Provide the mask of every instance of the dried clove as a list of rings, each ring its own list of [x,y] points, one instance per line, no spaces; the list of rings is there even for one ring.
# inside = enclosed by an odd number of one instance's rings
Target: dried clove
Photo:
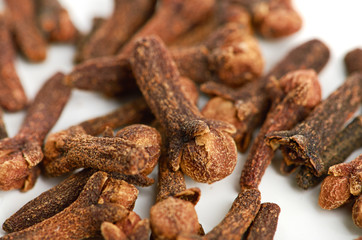
[[[362,154],[355,159],[348,163],[341,163],[330,167],[328,172],[329,176],[322,182],[320,195],[319,196],[319,205],[324,209],[332,210],[339,207],[348,201],[352,195],[357,196],[361,195],[362,189],[361,169],[362,163]]]
[[[151,35],[157,35],[167,44],[168,44],[177,39],[181,35],[186,32],[199,22],[206,18],[212,10],[216,0],[163,0],[156,10],[155,14],[151,17],[145,25],[135,33],[129,41],[119,51],[118,55],[127,58],[131,56],[137,39]]]
[[[199,230],[199,224],[196,212],[193,204],[187,201],[186,201],[172,197],[168,197],[168,198],[155,204],[155,205],[151,207],[150,214],[150,222],[152,231],[156,239],[175,239],[178,235],[182,233],[187,234],[196,234]]]
[[[236,135],[234,137],[240,151],[245,152],[250,143],[251,137],[254,131],[264,120],[270,104],[268,97],[266,86],[270,78],[280,79],[282,76],[291,71],[301,69],[312,69],[319,73],[325,65],[329,58],[329,50],[320,40],[311,40],[293,49],[266,75],[260,79],[246,84],[238,89],[234,89],[212,82],[205,83],[201,86],[201,90],[207,94],[216,95],[223,98],[223,102],[221,99],[216,100],[212,99],[207,104],[202,112],[204,116],[219,120],[227,120],[222,114],[224,112],[223,108],[226,104],[230,107],[230,111],[237,113],[226,122],[233,123],[238,122]]]
[[[352,217],[353,221],[357,227],[362,228],[362,195],[360,195],[355,202],[353,206],[352,213]]]
[[[9,24],[5,16],[0,15],[0,50],[1,54],[0,59],[0,104],[5,110],[12,111],[17,111],[22,109],[26,106],[27,102],[27,98],[17,73],[14,65],[15,57],[14,47],[11,38],[9,28]]]
[[[114,11],[110,18],[104,21],[98,29],[97,28],[84,46],[83,46],[78,60],[82,61],[93,58],[107,56],[115,55],[124,43],[143,25],[153,12],[156,0],[130,0],[126,1],[118,0],[114,0]]]
[[[353,73],[362,71],[362,49],[356,48],[358,49],[354,49],[347,53],[344,59],[345,64],[348,75]]]
[[[74,41],[78,34],[78,32],[71,20],[69,15],[66,9],[65,9],[59,4],[58,0],[36,0],[36,11],[38,23],[40,29],[49,41],[56,42],[67,42]]]
[[[284,37],[293,34],[301,29],[302,25],[302,21],[301,16],[297,13],[292,4],[292,0],[263,0],[259,1],[251,0],[230,0],[240,4],[249,10],[253,20],[253,24],[255,28],[263,37],[270,38],[275,38]]]
[[[107,180],[107,173],[97,172],[90,177],[79,196],[72,204],[57,214],[41,222],[20,231],[9,234],[1,238],[1,240],[12,239],[42,239],[46,238],[53,239],[80,239],[94,236],[100,229],[101,223],[105,221],[114,222],[120,220],[128,215],[129,212],[121,205],[109,203],[99,204],[98,199]]]
[[[40,31],[37,27],[34,2],[33,0],[20,0],[16,1],[10,0],[5,0],[7,9],[10,13],[11,21],[11,28],[14,35],[17,45],[26,58],[31,61],[36,62],[43,61],[46,57],[46,42],[43,36]]]
[[[43,158],[43,153],[41,147],[46,136],[59,117],[70,96],[71,89],[63,84],[63,79],[64,75],[61,73],[57,73],[50,78],[42,87],[37,94],[33,102],[28,109],[25,119],[17,135],[12,138],[7,138],[0,140],[0,149],[1,153],[0,168],[0,190],[21,189],[24,191],[31,189],[32,185],[27,184],[27,176],[32,172],[31,168],[37,165]]]
[[[42,221],[51,217],[63,210],[76,200],[89,178],[93,175],[95,171],[88,169],[72,175],[56,186],[43,193],[37,197],[26,204],[14,214],[5,221],[3,225],[4,230],[9,233],[19,231],[36,224],[42,222]]]
[[[142,38],[137,42],[132,60],[132,68],[136,78],[137,83],[151,110],[162,126],[165,130],[168,140],[168,156],[170,160],[170,165],[174,171],[178,170],[180,166],[182,171],[197,181],[211,183],[219,180],[229,175],[234,169],[236,162],[236,149],[235,144],[232,138],[229,134],[234,132],[234,127],[223,122],[210,120],[203,118],[196,106],[188,98],[181,90],[180,77],[175,64],[166,48],[159,38],[154,37]]]
[[[267,134],[267,140],[272,148],[275,149],[282,145],[296,156],[296,160],[291,159],[295,164],[306,165],[318,172],[323,170],[325,164],[321,158],[321,154],[324,148],[330,144],[332,140],[345,123],[353,114],[357,109],[362,99],[360,94],[362,86],[362,75],[358,74],[352,74],[345,82],[326,99],[314,109],[306,119],[291,130],[287,131],[278,131]]]
[[[343,162],[351,153],[357,149],[362,147],[362,116],[358,116],[350,123],[332,139],[330,144],[328,145],[326,149],[322,151],[321,155],[321,159],[324,163],[322,168],[317,172],[313,169],[306,166],[302,166],[296,176],[298,186],[305,189],[316,186],[318,184],[326,177],[329,167]]]
[[[287,74],[280,79],[277,84],[279,84],[277,91],[282,92],[279,94],[284,95],[281,100],[273,102],[273,106],[267,115],[266,119],[261,128],[252,146],[249,154],[242,170],[240,181],[241,188],[257,188],[260,183],[266,169],[271,162],[274,156],[274,150],[264,142],[265,135],[273,131],[286,130],[291,128],[306,117],[309,113],[321,100],[321,88],[319,84],[317,75],[314,70],[298,70]]]
[[[261,204],[260,208],[254,220],[248,230],[248,231],[247,235],[245,239],[248,240],[254,240],[259,239],[268,240],[272,240],[274,239],[274,235],[276,231],[278,222],[278,218],[280,213],[280,208],[277,204],[273,203],[265,203]]]
[[[118,131],[115,137],[94,137],[86,134],[82,128],[78,127],[74,127],[69,131],[56,133],[50,136],[44,147],[45,158],[43,164],[46,173],[51,176],[58,176],[78,168],[87,167],[108,172],[117,172],[129,175],[140,174],[149,174],[155,166],[160,155],[160,150],[161,138],[156,129],[147,126],[134,124]]]

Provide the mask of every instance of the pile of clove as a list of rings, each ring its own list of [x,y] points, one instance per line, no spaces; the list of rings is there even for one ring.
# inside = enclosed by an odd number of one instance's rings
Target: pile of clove
[[[268,73],[263,73],[264,61],[257,38],[275,39],[295,34],[302,26],[302,19],[289,0],[114,0],[114,11],[108,19],[95,18],[90,33],[84,34],[77,30],[66,10],[55,0],[5,0],[5,11],[0,16],[0,106],[4,111],[13,112],[26,109],[26,116],[18,133],[13,137],[8,137],[4,121],[0,119],[0,191],[18,190],[25,192],[33,188],[40,174],[49,177],[68,176],[65,180],[27,203],[3,223],[3,228],[8,234],[0,239],[100,239],[113,240],[174,239],[181,240],[204,239],[273,239],[277,226],[280,207],[274,203],[261,203],[259,185],[278,148],[282,154],[280,170],[284,175],[296,172],[297,185],[306,190],[322,183],[319,204],[323,209],[333,209],[354,200],[352,217],[355,224],[362,229],[362,155],[349,163],[343,163],[352,152],[362,147],[362,117],[354,116],[362,101],[362,49],[356,49],[346,54],[345,61],[348,74],[345,82],[328,97],[322,101],[318,75],[327,63],[330,55],[328,47],[321,41],[313,39],[296,46],[280,59]],[[185,175],[197,182],[212,184],[230,175],[235,169],[238,152],[249,152],[240,177],[240,191],[223,220],[209,232],[205,233],[194,208],[201,196],[200,188],[186,188]],[[55,73],[40,89],[33,101],[28,101],[14,66],[15,55],[17,50],[30,62],[40,62],[46,58],[46,46],[54,42],[73,44],[76,49],[74,69],[68,73]],[[129,97],[127,102],[108,114],[76,124],[59,132],[49,133],[69,100],[72,88],[97,92],[112,98]],[[155,204],[151,207],[149,219],[143,219],[133,210],[139,191],[137,187],[148,187],[156,181],[147,176],[158,166],[157,190]],[[210,98],[202,109],[198,109],[199,89]]]

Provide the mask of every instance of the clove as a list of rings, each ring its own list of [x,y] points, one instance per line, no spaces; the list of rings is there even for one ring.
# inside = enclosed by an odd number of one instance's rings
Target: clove
[[[26,58],[31,61],[36,62],[43,61],[46,57],[46,42],[43,36],[37,26],[35,12],[35,6],[33,0],[20,0],[16,1],[10,0],[5,0],[6,5],[11,17],[11,29],[16,41],[17,45]]]
[[[270,104],[270,100],[268,96],[266,87],[271,77],[279,79],[288,72],[300,69],[312,69],[319,73],[322,70],[329,58],[329,50],[320,40],[311,40],[290,51],[270,72],[260,79],[246,84],[240,88],[236,89],[230,88],[214,82],[209,82],[202,85],[201,90],[207,94],[219,96],[223,99],[213,98],[207,103],[202,112],[206,117],[219,120],[223,120],[232,124],[236,124],[237,131],[234,138],[240,151],[245,153],[250,143],[251,137],[256,128],[262,124],[268,111]],[[224,116],[225,111],[224,109],[225,105],[229,108],[228,117]]]
[[[143,25],[153,12],[156,0],[129,0],[125,1],[119,0],[114,0],[114,11],[110,18],[104,21],[93,33],[78,55],[79,56],[78,60],[81,61],[87,60],[92,58],[115,55],[122,45]]]
[[[62,7],[58,0],[36,0],[36,14],[38,24],[40,29],[49,41],[54,42],[67,42],[74,41],[78,34],[78,32],[71,20],[67,10]]]
[[[267,145],[263,138],[270,132],[281,130],[286,130],[291,128],[306,117],[309,113],[321,100],[321,89],[316,72],[312,70],[299,70],[287,74],[280,79],[277,84],[279,84],[277,91],[282,95],[281,100],[274,101],[273,105],[266,118],[252,146],[249,154],[242,170],[240,181],[241,188],[257,188],[260,183],[266,169],[271,162],[274,156],[274,149]]]
[[[168,141],[168,156],[173,170],[176,171],[181,167],[182,171],[197,181],[211,183],[219,180],[229,175],[234,169],[236,162],[236,148],[232,138],[229,134],[234,132],[234,127],[223,122],[206,119],[202,116],[197,108],[181,90],[180,76],[175,64],[166,48],[159,38],[154,37],[142,38],[137,42],[132,60],[132,69],[135,75],[137,83],[147,103],[157,119],[165,130]]]
[[[17,135],[12,138],[7,138],[0,140],[0,150],[1,154],[0,167],[0,190],[22,189],[22,191],[26,191],[32,188],[32,184],[26,183],[33,178],[27,179],[30,173],[32,173],[31,169],[37,165],[43,158],[43,153],[41,147],[47,134],[56,122],[69,98],[70,97],[71,89],[63,84],[62,80],[64,76],[62,73],[57,73],[50,78],[42,87],[37,94],[33,102],[28,109],[25,119]]]
[[[7,19],[4,15],[0,15],[0,50],[1,54],[0,59],[0,104],[5,110],[12,111],[17,111],[22,109],[26,106],[27,102],[27,98],[25,94],[24,90],[17,73],[14,65],[15,57],[15,51],[13,43],[10,34],[9,24]]]
[[[118,131],[115,137],[94,137],[86,134],[82,128],[78,127],[72,128],[69,135],[69,129],[66,133],[61,132],[51,135],[44,147],[45,158],[43,164],[46,173],[51,176],[58,176],[79,168],[88,167],[108,172],[116,172],[129,175],[142,174],[148,175],[154,168],[160,155],[160,150],[161,138],[158,132],[154,129],[148,126],[135,124]]]

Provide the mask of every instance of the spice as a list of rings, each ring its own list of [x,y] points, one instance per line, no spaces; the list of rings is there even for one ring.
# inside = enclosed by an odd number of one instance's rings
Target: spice
[[[291,130],[287,131],[278,131],[270,133],[267,136],[270,145],[274,150],[281,145],[283,145],[296,156],[297,156],[298,162],[291,159],[295,164],[306,165],[314,169],[318,172],[324,169],[324,163],[321,158],[321,154],[325,146],[331,143],[331,141],[342,127],[345,122],[351,117],[358,107],[361,101],[362,75],[356,74],[352,74],[346,81],[325,100],[315,108],[307,118],[306,120],[299,124]]]
[[[69,135],[69,131],[63,134],[62,132],[51,135],[44,147],[45,158],[43,164],[46,173],[51,176],[58,176],[79,168],[88,167],[108,172],[118,172],[124,174],[131,175],[144,173],[146,175],[152,171],[160,155],[160,150],[161,138],[157,130],[147,126],[134,124],[118,131],[115,137],[94,137],[86,134],[82,128],[78,127],[73,127]]]
[[[362,228],[362,195],[360,195],[355,202],[353,206],[352,213],[352,217],[353,221],[357,227]]]
[[[274,150],[264,142],[265,135],[271,132],[285,129],[289,129],[306,117],[309,113],[321,100],[321,90],[316,72],[312,70],[300,70],[298,71],[290,72],[281,78],[278,83],[277,89],[283,97],[279,101],[275,101],[264,122],[251,148],[250,152],[242,170],[240,181],[241,188],[257,188],[260,183],[266,169],[269,165],[274,156]]]
[[[66,9],[65,9],[59,4],[58,0],[36,0],[36,9],[38,25],[43,33],[49,41],[56,42],[69,42],[75,40],[78,34],[77,30],[73,24],[68,13]]]
[[[155,13],[142,28],[138,30],[126,44],[119,51],[118,55],[127,58],[131,56],[136,40],[143,37],[151,35],[157,35],[167,44],[168,44],[177,39],[181,35],[186,32],[199,22],[206,18],[211,11],[215,3],[215,0],[163,0],[157,8]]]
[[[72,204],[57,214],[39,223],[20,231],[9,234],[1,238],[1,240],[12,239],[42,239],[46,238],[55,239],[80,239],[94,236],[99,230],[102,222],[106,221],[113,222],[120,220],[128,215],[128,211],[122,205],[108,203],[102,204],[97,203],[100,195],[107,179],[107,173],[98,172],[90,177],[79,196]]]
[[[1,163],[0,166],[0,190],[21,189],[24,191],[31,189],[32,185],[27,184],[27,177],[31,171],[31,168],[36,166],[43,158],[43,153],[41,147],[45,137],[56,122],[69,98],[70,97],[71,89],[63,84],[63,74],[57,73],[50,78],[42,87],[37,94],[33,102],[28,109],[25,119],[17,135],[12,138],[7,138],[0,140]]]
[[[5,124],[3,118],[3,111],[0,107],[0,139],[7,138],[8,136],[8,135]]]
[[[30,0],[22,0],[16,1],[10,0],[6,0],[6,6],[10,13],[11,19],[11,28],[15,38],[18,47],[28,60],[35,62],[43,61],[46,57],[46,42],[43,36],[37,26],[36,20],[35,11],[34,1]]]
[[[302,25],[302,20],[300,16],[296,11],[293,6],[291,0],[264,0],[260,1],[248,0],[230,0],[240,4],[245,7],[249,10],[253,20],[253,24],[255,28],[263,37],[270,38],[275,38],[284,37],[293,34],[301,29]]]
[[[322,182],[320,195],[319,196],[319,205],[324,209],[328,209],[328,210],[337,208],[344,204],[352,195],[357,196],[361,195],[361,191],[362,181],[360,177],[361,171],[362,155],[359,155],[357,158],[348,163],[341,163],[330,167],[328,172],[329,176]]]
[[[313,169],[306,166],[302,166],[296,176],[298,186],[299,186],[305,189],[315,186],[321,182],[326,176],[329,168],[330,167],[336,164],[342,163],[351,153],[357,149],[362,147],[362,116],[358,116],[350,123],[332,139],[330,144],[328,145],[326,149],[322,151],[321,155],[321,159],[323,162],[323,167],[317,172]]]
[[[249,228],[245,239],[248,240],[260,239],[267,240],[273,240],[277,227],[278,219],[280,212],[280,208],[277,204],[271,203],[265,203],[261,204],[260,208],[253,222]]]
[[[231,112],[235,112],[232,117],[231,113],[228,123],[239,123],[235,126],[238,132],[233,136],[240,151],[245,152],[250,143],[251,137],[256,128],[261,125],[269,108],[270,103],[266,88],[270,78],[280,79],[282,76],[291,71],[301,69],[312,69],[319,73],[329,59],[329,50],[320,40],[311,40],[291,50],[270,72],[260,79],[246,84],[240,88],[236,89],[229,88],[220,84],[212,82],[205,83],[201,86],[201,90],[206,93],[212,95],[216,95],[223,98],[217,100],[211,99],[204,108],[203,112],[204,116],[219,120],[227,120],[223,115],[225,105],[229,106]]]
[[[4,15],[0,15],[0,50],[1,54],[0,59],[0,104],[5,110],[12,111],[17,111],[22,109],[26,106],[27,102],[27,98],[24,91],[15,68],[14,64],[15,58],[14,46],[10,34],[9,30],[9,25],[8,21]]]
[[[40,195],[26,204],[14,214],[5,221],[3,225],[4,230],[9,233],[19,231],[36,224],[40,222],[53,216],[63,210],[76,200],[90,176],[94,174],[95,171],[88,169],[89,170],[84,170],[76,174],[72,175],[59,184],[45,192]]]
[[[82,61],[93,58],[107,56],[115,55],[124,43],[143,25],[153,12],[156,0],[136,0],[130,1],[114,0],[114,10],[112,15],[99,26],[94,32],[82,49],[79,60]]]
[[[176,239],[176,236],[182,233],[189,234],[196,234],[199,229],[199,224],[196,212],[193,204],[187,201],[171,197],[157,203],[151,208],[150,213],[150,218],[151,228],[154,235],[158,239]]]
[[[205,119],[196,107],[181,90],[180,78],[179,73],[169,53],[163,43],[157,37],[149,37],[141,39],[137,42],[132,60],[132,68],[136,78],[139,87],[152,112],[165,130],[167,136],[169,164],[172,166],[172,170],[176,171],[181,167],[182,171],[197,181],[211,183],[219,180],[229,175],[234,169],[236,162],[236,149],[235,144],[232,138],[229,134],[234,132],[234,128],[230,125],[223,122]]]

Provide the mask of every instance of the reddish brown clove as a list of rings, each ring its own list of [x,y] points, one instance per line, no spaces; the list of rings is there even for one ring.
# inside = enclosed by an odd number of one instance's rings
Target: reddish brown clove
[[[16,1],[10,0],[6,0],[6,6],[10,13],[11,19],[11,28],[14,35],[17,45],[28,60],[36,62],[43,61],[46,57],[46,42],[43,36],[37,26],[35,12],[35,8],[33,0],[20,0]]]
[[[0,167],[0,190],[22,189],[30,172],[32,167],[36,166],[43,158],[43,153],[41,147],[45,137],[59,117],[70,96],[71,89],[63,84],[63,74],[57,73],[48,80],[42,87],[37,94],[33,102],[28,109],[27,114],[21,128],[16,136],[12,138],[6,138],[0,141],[0,150],[1,154]],[[31,186],[27,185],[28,189]]]
[[[121,0],[114,0],[114,10],[109,19],[105,20],[97,30],[92,35],[85,45],[83,46],[81,56],[79,60],[82,61],[93,58],[107,56],[115,55],[124,43],[143,25],[153,12],[156,0],[129,0],[125,1]]]
[[[335,165],[329,168],[329,176],[323,182],[321,187],[321,191],[319,197],[319,205],[324,209],[333,209],[337,208],[347,202],[347,201],[352,195],[357,196],[361,195],[362,189],[362,167],[362,154],[352,161],[348,163],[343,163]]]
[[[17,73],[14,65],[15,57],[14,47],[11,38],[9,30],[9,24],[4,16],[0,14],[0,50],[1,54],[0,59],[0,104],[5,110],[12,111],[17,111],[22,109],[26,106],[27,102],[27,98]]]
[[[357,227],[362,228],[362,195],[360,195],[357,199],[353,206],[352,213],[352,217],[353,221]]]
[[[301,29],[302,25],[302,21],[301,16],[297,13],[292,4],[292,0],[264,0],[260,1],[250,0],[231,0],[234,2],[238,3],[247,8],[252,16],[254,26],[259,33],[264,37],[269,38],[275,38],[284,37],[293,34]]]
[[[199,224],[196,212],[193,204],[187,201],[171,197],[157,203],[151,208],[150,213],[150,218],[151,228],[154,236],[158,239],[175,239],[177,235],[182,233],[187,234],[196,234],[199,230]]]
[[[158,132],[153,128],[143,125],[138,125],[134,124],[119,131],[115,137],[95,137],[85,134],[84,130],[79,127],[75,127],[71,129],[71,135],[68,131],[56,133],[50,136],[44,147],[45,158],[43,164],[46,173],[51,176],[58,176],[78,168],[87,167],[108,172],[117,172],[130,175],[139,174],[149,174],[155,166],[160,155],[160,150],[161,138]]]
[[[225,101],[211,99],[205,108],[210,110],[202,110],[203,114],[207,117],[220,120],[225,119],[222,115],[224,105],[229,105],[232,111],[236,113],[228,122],[230,123],[239,122],[237,126],[237,131],[235,138],[240,151],[245,152],[249,144],[253,132],[264,120],[270,104],[268,100],[268,94],[266,94],[266,87],[270,78],[280,79],[282,76],[291,71],[301,69],[312,69],[319,73],[329,59],[329,50],[323,43],[318,40],[311,40],[291,50],[268,74],[257,81],[249,83],[238,89],[232,89],[217,83],[210,82],[202,85],[201,90],[205,93],[222,97]]]
[[[78,198],[68,207],[59,213],[39,223],[20,231],[12,233],[1,238],[1,240],[12,239],[42,239],[46,238],[53,239],[80,239],[94,236],[100,229],[101,223],[105,221],[114,222],[120,220],[128,215],[128,211],[122,205],[108,203],[102,204],[97,203],[100,195],[107,179],[107,173],[97,172],[88,180]]]
[[[136,46],[132,60],[132,68],[141,91],[147,102],[150,108],[166,132],[168,140],[168,152],[170,160],[170,164],[175,172],[180,166],[183,172],[198,181],[211,183],[219,180],[229,175],[234,169],[236,162],[236,148],[232,138],[229,134],[234,132],[234,128],[230,125],[223,122],[209,120],[202,117],[196,106],[188,98],[182,91],[179,79],[179,73],[169,53],[163,43],[157,37],[150,37],[139,40]]]
[[[157,35],[167,44],[168,44],[175,40],[181,35],[190,29],[196,24],[206,18],[211,11],[215,3],[215,0],[162,0],[155,13],[141,29],[123,46],[118,54],[125,58],[131,57],[136,40],[142,37],[153,35]]]
[[[59,4],[58,0],[36,0],[37,19],[39,24],[40,29],[49,41],[56,42],[67,42],[74,41],[78,34],[78,32],[71,20],[69,15],[66,9],[65,9]]]
[[[352,74],[345,82],[326,99],[313,110],[306,120],[299,124],[291,130],[287,131],[278,131],[267,134],[267,140],[272,148],[275,149],[282,145],[286,147],[291,152],[296,156],[296,160],[290,159],[296,164],[306,165],[318,172],[324,169],[324,163],[321,157],[324,147],[328,146],[334,137],[340,130],[345,122],[350,118],[357,109],[362,99],[360,93],[362,89],[362,74]]]
[[[265,135],[271,132],[284,129],[285,130],[292,128],[296,124],[305,118],[309,113],[321,100],[321,90],[316,72],[312,70],[299,70],[287,74],[278,81],[279,87],[278,91],[282,92],[281,94],[285,95],[280,102],[274,102],[272,107],[267,116],[252,146],[249,154],[243,168],[240,180],[240,184],[241,188],[257,188],[259,185],[266,169],[269,165],[274,156],[274,150],[264,142]]]
[[[268,240],[272,240],[274,239],[274,235],[276,231],[278,222],[278,218],[280,213],[280,208],[277,204],[273,203],[265,203],[261,204],[260,208],[253,222],[249,228],[247,233],[246,240],[255,240],[259,239]]]

